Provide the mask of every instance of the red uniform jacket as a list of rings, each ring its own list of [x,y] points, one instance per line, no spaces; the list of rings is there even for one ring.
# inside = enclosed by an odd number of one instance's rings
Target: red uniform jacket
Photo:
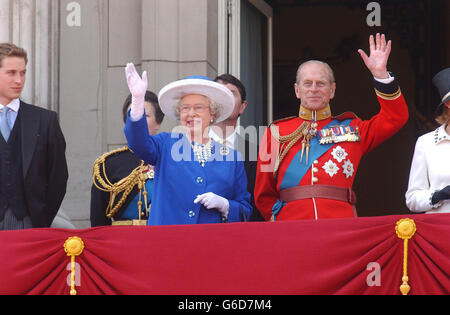
[[[311,140],[311,146],[308,164],[306,164],[306,152],[301,163],[302,140],[297,141],[288,152],[279,165],[276,177],[273,171],[276,160],[283,148],[277,141],[278,137],[292,134],[305,120],[299,117],[288,118],[274,123],[278,128],[279,135],[272,135],[271,129],[267,129],[260,147],[255,188],[255,204],[266,220],[270,220],[273,214],[276,220],[317,219],[328,218],[340,218],[357,216],[353,206],[348,202],[325,198],[314,198],[297,200],[286,202],[280,199],[280,191],[286,189],[297,186],[308,186],[321,185],[334,186],[351,189],[362,156],[367,153],[399,131],[408,120],[408,108],[396,82],[385,84],[375,81],[375,89],[381,108],[380,112],[369,120],[362,120],[352,113],[348,113],[335,117],[331,117],[318,121],[317,136]],[[345,142],[325,144],[320,144],[320,137],[333,127],[338,131],[353,130],[359,132],[360,140],[355,142]]]

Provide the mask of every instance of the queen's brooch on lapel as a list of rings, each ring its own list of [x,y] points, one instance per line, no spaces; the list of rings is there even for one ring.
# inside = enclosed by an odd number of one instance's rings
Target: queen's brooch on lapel
[[[324,145],[326,144],[346,142],[358,142],[362,140],[360,136],[358,127],[348,126],[332,126],[334,127],[320,130],[320,144]]]
[[[220,148],[220,153],[222,156],[226,156],[228,155],[230,151],[228,147],[224,146]]]
[[[230,150],[228,146],[228,142],[227,140],[223,140],[219,142],[223,145],[222,146],[219,151],[222,156],[227,156],[230,152]]]

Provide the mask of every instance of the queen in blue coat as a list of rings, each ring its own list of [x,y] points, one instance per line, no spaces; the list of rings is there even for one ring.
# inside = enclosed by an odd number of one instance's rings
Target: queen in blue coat
[[[171,83],[161,90],[159,96],[160,107],[167,116],[179,120],[181,126],[171,133],[161,133],[155,136],[149,135],[144,113],[144,98],[148,83],[146,71],[140,78],[133,64],[128,64],[125,70],[129,88],[133,98],[132,104],[125,127],[125,133],[129,147],[139,158],[155,166],[154,186],[148,225],[172,225],[206,223],[239,222],[249,218],[251,213],[250,195],[247,191],[247,181],[243,163],[239,152],[226,147],[210,139],[208,129],[211,124],[222,121],[232,113],[235,103],[232,93],[224,86],[203,77],[192,77]]]

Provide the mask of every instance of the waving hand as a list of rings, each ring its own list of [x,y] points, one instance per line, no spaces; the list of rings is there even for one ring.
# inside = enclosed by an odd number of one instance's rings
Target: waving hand
[[[128,63],[125,69],[125,73],[127,82],[132,98],[131,111],[130,115],[133,120],[137,120],[141,118],[144,114],[145,110],[145,94],[147,90],[148,84],[147,73],[145,70],[141,78],[137,72],[133,63]]]
[[[369,36],[370,56],[368,56],[363,50],[359,49],[358,52],[363,60],[366,66],[375,78],[381,79],[385,79],[389,77],[387,70],[387,64],[389,56],[391,52],[391,41],[386,42],[386,39],[384,34],[381,35],[377,32],[375,40],[373,35]]]

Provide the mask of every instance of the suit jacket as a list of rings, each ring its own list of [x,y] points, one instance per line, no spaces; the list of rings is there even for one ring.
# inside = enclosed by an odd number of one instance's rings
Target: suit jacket
[[[236,150],[239,151],[244,159],[244,167],[246,172],[248,185],[247,190],[251,194],[251,198],[250,203],[252,207],[252,213],[250,218],[245,218],[249,221],[264,221],[263,217],[255,206],[254,193],[257,166],[258,150],[258,145],[251,142],[244,138],[238,134],[236,140]]]
[[[33,227],[38,228],[50,227],[58,211],[66,192],[68,176],[68,172],[65,154],[66,143],[58,121],[56,112],[25,103],[21,101],[20,110],[21,137],[24,184],[25,196]]]

